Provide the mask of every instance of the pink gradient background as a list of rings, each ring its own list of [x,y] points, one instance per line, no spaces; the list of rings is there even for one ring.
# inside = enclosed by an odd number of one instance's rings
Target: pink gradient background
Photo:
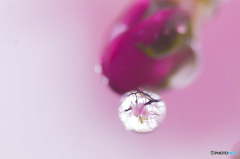
[[[114,93],[106,86],[102,84],[100,76],[94,73],[94,65],[98,63],[102,48],[105,42],[104,38],[111,24],[131,1],[127,0],[23,0],[0,0],[0,7],[0,139],[0,159],[103,159],[107,158],[112,159],[146,159],[171,159],[176,158],[199,159],[226,158],[226,156],[211,156],[209,151],[232,150],[233,145],[240,140],[240,42],[240,1],[232,0],[225,4],[213,20],[209,21],[202,29],[202,71],[198,79],[191,85],[184,89],[165,92],[162,96],[168,107],[167,118],[154,133],[144,135],[126,132],[118,117],[117,110],[119,103],[120,97]]]

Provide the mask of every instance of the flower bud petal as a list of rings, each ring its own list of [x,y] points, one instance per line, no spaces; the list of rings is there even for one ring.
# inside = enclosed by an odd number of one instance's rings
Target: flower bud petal
[[[196,60],[195,52],[193,50],[189,45],[191,38],[189,23],[190,20],[188,14],[179,8],[164,8],[160,9],[145,19],[142,18],[143,13],[141,9],[139,10],[133,7],[134,11],[129,13],[129,19],[125,19],[124,23],[127,23],[128,29],[114,37],[114,39],[110,42],[105,51],[102,60],[103,74],[108,78],[110,87],[118,93],[123,93],[141,87],[151,87],[154,89],[158,89],[165,88],[169,83],[171,75],[176,73],[183,64],[192,60]]]

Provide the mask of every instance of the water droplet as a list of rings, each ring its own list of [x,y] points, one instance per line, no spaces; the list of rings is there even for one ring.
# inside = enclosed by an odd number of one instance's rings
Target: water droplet
[[[165,104],[158,95],[154,94],[155,93],[139,90],[135,90],[137,91],[133,91],[126,93],[123,97],[122,102],[119,108],[119,116],[122,122],[126,128],[128,130],[141,133],[146,133],[151,132],[157,128],[160,122],[162,122],[166,115],[166,108]]]
[[[177,26],[177,32],[180,34],[185,34],[187,30],[187,28],[186,24],[181,24]]]
[[[109,83],[109,79],[107,77],[103,76],[102,80],[103,84],[107,85]]]
[[[97,64],[96,66],[95,64],[94,71],[98,74],[102,73],[102,66],[100,64]]]

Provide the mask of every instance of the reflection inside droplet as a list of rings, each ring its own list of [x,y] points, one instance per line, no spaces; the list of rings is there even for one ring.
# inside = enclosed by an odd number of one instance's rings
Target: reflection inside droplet
[[[177,32],[180,34],[185,34],[187,30],[187,25],[185,24],[181,24],[177,26]]]
[[[158,95],[154,94],[155,93],[139,90],[135,90],[137,91],[132,91],[125,94],[122,100],[122,102],[119,108],[119,116],[120,118],[127,130],[129,130],[141,133],[145,133],[150,132],[157,128],[160,122],[162,122],[165,117],[166,113],[166,108],[165,104]]]

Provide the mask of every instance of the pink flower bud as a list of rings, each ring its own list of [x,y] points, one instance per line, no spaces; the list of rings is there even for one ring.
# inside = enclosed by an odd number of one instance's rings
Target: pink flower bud
[[[118,93],[123,93],[141,87],[150,87],[154,89],[159,89],[171,85],[172,76],[177,74],[185,64],[189,64],[189,62],[195,66],[196,59],[194,51],[191,46],[192,36],[190,24],[191,20],[190,16],[183,10],[177,7],[157,8],[156,10],[148,0],[144,0],[136,3],[133,7],[128,10],[119,23],[117,28],[121,28],[120,31],[114,30],[112,38],[105,50],[102,61],[103,74],[108,78],[110,87]]]

